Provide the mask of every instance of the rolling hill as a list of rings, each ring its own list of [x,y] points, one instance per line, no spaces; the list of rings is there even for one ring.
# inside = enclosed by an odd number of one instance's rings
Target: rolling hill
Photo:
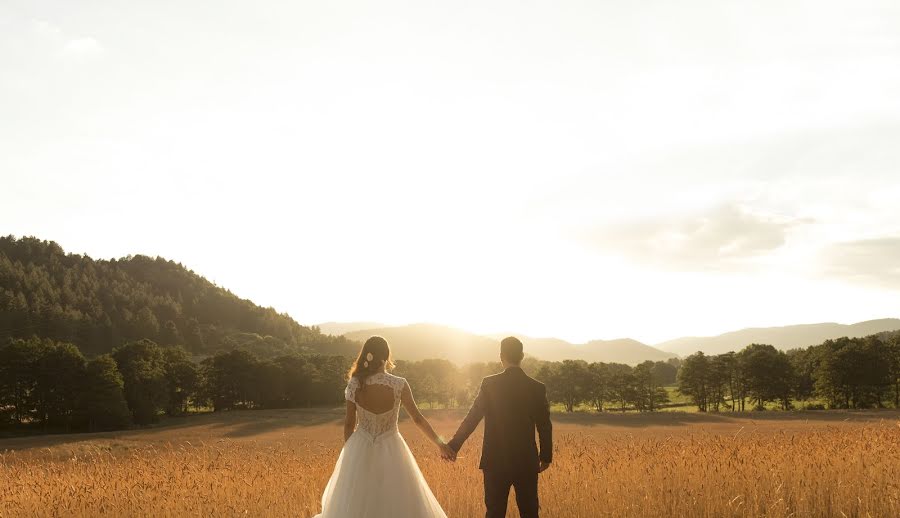
[[[850,325],[830,323],[807,324],[765,328],[749,328],[710,337],[684,337],[656,344],[655,348],[685,356],[700,350],[707,354],[719,354],[730,351],[736,351],[752,343],[770,344],[780,349],[788,349],[820,344],[826,340],[842,337],[861,337],[888,331],[900,330],[900,319],[888,318],[861,322]]]
[[[36,336],[75,344],[87,356],[110,352],[115,347],[129,341],[148,338],[162,345],[182,345],[199,357],[224,349],[244,346],[262,356],[307,352],[340,355],[356,354],[359,345],[344,338],[325,335],[316,329],[300,325],[289,316],[239,297],[179,264],[159,257],[135,256],[110,260],[96,260],[84,255],[68,254],[56,243],[29,237],[0,237],[0,340]]]
[[[384,324],[376,322],[324,322],[313,327],[318,327],[320,332],[327,335],[336,336],[340,336],[357,331],[388,327]]]
[[[432,358],[443,358],[460,364],[475,362],[496,361],[498,352],[497,341],[449,327],[430,324],[414,324],[405,326],[376,328],[351,332],[343,335],[347,339],[363,342],[372,335],[380,335],[387,339],[392,349],[392,353],[395,359],[414,361]]]
[[[419,360],[429,358],[444,358],[457,363],[497,361],[499,337],[477,335],[449,327],[431,324],[412,324],[414,325],[359,330],[344,334],[346,338],[362,342],[372,335],[381,335],[390,342],[395,358],[405,360]],[[535,338],[518,335],[523,342],[526,354],[542,360],[555,361],[566,359],[581,359],[591,362],[608,362],[634,364],[647,360],[659,361],[676,356],[631,339],[597,340],[578,346],[557,338]]]
[[[658,361],[663,361],[677,356],[674,353],[666,352],[632,339],[625,338],[613,340],[595,340],[583,345],[576,345],[573,350],[578,354],[578,358],[584,359],[591,362],[595,361],[637,364],[647,360]]]

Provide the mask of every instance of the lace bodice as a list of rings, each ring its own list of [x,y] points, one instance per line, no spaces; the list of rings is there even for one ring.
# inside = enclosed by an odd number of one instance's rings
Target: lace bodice
[[[398,416],[402,390],[408,382],[403,378],[382,372],[369,376],[366,380],[366,386],[376,384],[387,386],[393,389],[394,397],[394,403],[391,410],[377,414],[369,411],[357,404],[357,430],[363,430],[374,439],[388,432],[397,431]],[[356,403],[356,393],[360,386],[358,378],[351,378],[345,391],[345,398],[349,401]]]

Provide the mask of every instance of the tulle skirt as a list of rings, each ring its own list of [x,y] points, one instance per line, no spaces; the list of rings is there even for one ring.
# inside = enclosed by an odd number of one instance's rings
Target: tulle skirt
[[[322,497],[322,513],[313,518],[447,518],[426,482],[407,444],[397,430],[374,437],[364,430],[358,428],[345,443]]]

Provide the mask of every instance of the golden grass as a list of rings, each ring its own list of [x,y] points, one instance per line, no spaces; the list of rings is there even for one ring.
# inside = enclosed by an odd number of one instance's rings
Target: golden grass
[[[900,425],[895,414],[886,419],[854,423],[797,421],[760,423],[748,420],[708,424],[620,426],[615,423],[574,422],[558,424],[554,465],[539,480],[543,515],[550,518],[617,516],[651,517],[658,516],[803,516],[900,517]],[[333,422],[311,425],[298,424],[298,414],[282,413],[280,425],[247,431],[236,424],[205,422],[195,427],[99,435],[26,448],[0,454],[0,516],[311,516],[318,512],[320,496],[340,449],[339,427]],[[401,427],[438,499],[451,517],[483,516],[481,474],[476,468],[480,439],[476,431],[456,464],[444,462],[407,422]],[[456,419],[436,417],[440,432],[449,433]],[[252,426],[252,417],[244,413],[242,426]],[[511,505],[509,516],[518,516]]]

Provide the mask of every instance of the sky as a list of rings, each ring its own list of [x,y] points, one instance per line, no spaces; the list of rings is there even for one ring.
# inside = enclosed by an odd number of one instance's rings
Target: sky
[[[433,322],[484,333],[511,332],[579,341],[631,337],[651,344],[684,335],[712,335],[745,327],[832,321],[846,323],[900,315],[900,4],[895,1],[570,1],[172,1],[134,2],[0,0],[0,234],[33,235],[98,259],[143,254],[174,259],[238,295],[289,314],[304,325],[328,321]]]

